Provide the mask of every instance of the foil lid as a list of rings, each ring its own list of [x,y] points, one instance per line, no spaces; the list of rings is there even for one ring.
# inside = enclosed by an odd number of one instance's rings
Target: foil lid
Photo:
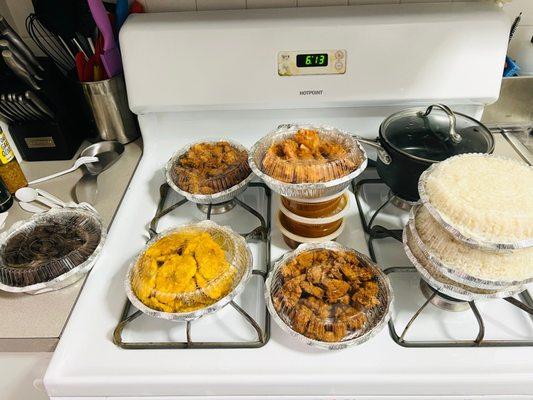
[[[218,142],[226,142],[237,149],[248,153],[247,149],[239,143],[225,139],[211,139],[192,143],[175,152],[166,164],[164,172],[167,182],[172,189],[192,202],[200,204],[217,204],[226,202],[234,198],[246,190],[247,185],[253,179],[253,174],[245,162],[243,165],[237,166],[230,171],[211,177],[208,184],[214,188],[224,188],[212,194],[205,194],[191,193],[180,188],[179,183],[179,177],[176,169],[180,158],[188,152],[193,146],[204,143],[209,143],[214,144]],[[237,183],[233,184],[238,178],[244,176],[246,177]]]
[[[349,186],[352,180],[364,171],[368,162],[366,152],[358,141],[350,134],[342,130],[324,125],[308,124],[288,124],[280,127],[259,140],[252,148],[249,158],[249,164],[255,174],[259,177],[274,191],[285,197],[303,199],[309,199],[320,198],[337,194]],[[326,139],[331,143],[342,146],[348,152],[340,158],[327,161],[318,162],[314,160],[287,160],[268,157],[268,167],[265,169],[265,160],[271,146],[278,145],[287,139],[292,139],[299,130],[316,131],[321,139]],[[305,182],[296,182],[301,180]]]
[[[439,168],[460,159],[470,158],[474,160],[477,158],[486,158],[515,163],[515,161],[501,157],[488,154],[474,153],[453,156],[444,161],[431,165],[427,170],[422,173],[418,183],[418,189],[421,202],[436,220],[452,235],[459,240],[474,248],[484,249],[496,251],[503,251],[533,247],[533,238],[526,238],[519,240],[497,239],[489,239],[479,232],[474,232],[470,229],[457,223],[453,223],[446,214],[446,210],[440,210],[433,204],[426,190],[427,182],[433,172]],[[514,189],[510,186],[508,190],[511,195]],[[524,182],[524,185],[530,186],[529,182]],[[468,215],[468,211],[465,211],[464,215]],[[475,209],[475,204],[471,206]],[[505,224],[509,224],[508,220]]]
[[[455,299],[463,301],[468,301],[487,300],[497,298],[505,298],[522,292],[525,288],[521,286],[512,286],[495,290],[483,289],[470,286],[455,281],[441,274],[439,270],[424,254],[420,249],[417,242],[413,240],[411,225],[407,225],[403,233],[403,237],[404,251],[424,280],[432,287],[436,290]]]
[[[12,292],[22,292],[36,294],[59,289],[69,285],[78,280],[92,268],[100,253],[106,238],[106,232],[102,222],[97,213],[76,207],[70,208],[53,208],[46,212],[35,215],[28,220],[20,221],[0,235],[0,290]]]
[[[363,343],[367,341],[381,331],[390,318],[393,298],[392,288],[388,279],[379,268],[367,257],[351,249],[334,242],[327,242],[320,244],[302,244],[295,250],[286,254],[275,263],[267,278],[265,288],[265,300],[270,313],[282,330],[299,341],[308,345],[330,350],[336,350]],[[342,307],[351,308],[348,304],[340,302],[330,307],[340,307],[330,311],[330,314],[325,313],[327,305],[320,305],[313,296],[299,298],[296,307],[289,307],[285,302],[280,306],[278,294],[283,285],[288,283],[284,280],[282,269],[303,253],[315,253],[321,250],[341,253],[348,253],[354,256],[363,267],[371,271],[373,281],[377,286],[377,292],[376,297],[380,302],[367,307],[356,307],[357,312],[345,315]],[[309,311],[308,307],[315,308],[314,313],[309,321],[308,330],[313,324],[313,329],[323,335],[334,334],[338,323],[343,323],[347,325],[347,329],[343,331],[342,339],[338,341],[327,341],[309,337],[296,330],[300,330],[295,324],[305,323],[305,311]],[[323,290],[316,287],[311,287],[306,290]],[[297,309],[301,305],[306,307]],[[314,303],[310,302],[314,299]]]
[[[244,238],[228,227],[207,220],[201,222],[184,225],[161,232],[148,242],[129,267],[124,284],[127,296],[135,307],[149,316],[174,321],[190,321],[220,310],[235,298],[244,288],[251,275],[253,266],[253,258]]]

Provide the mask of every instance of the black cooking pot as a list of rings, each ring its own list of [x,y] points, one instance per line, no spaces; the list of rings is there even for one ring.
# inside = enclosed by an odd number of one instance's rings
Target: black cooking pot
[[[390,188],[394,194],[407,201],[417,201],[419,197],[417,185],[420,175],[432,164],[446,159],[455,155],[467,153],[492,153],[494,149],[494,138],[489,129],[478,121],[461,113],[453,112],[448,106],[441,104],[434,104],[426,108],[412,108],[403,110],[392,115],[382,122],[379,129],[379,138],[372,140],[356,137],[359,141],[376,148],[378,153],[377,164],[377,170],[381,178]]]

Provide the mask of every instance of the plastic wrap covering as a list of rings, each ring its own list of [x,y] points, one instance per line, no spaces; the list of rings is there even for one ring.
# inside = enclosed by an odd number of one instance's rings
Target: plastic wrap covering
[[[485,250],[471,247],[455,238],[434,219],[425,207],[419,205],[411,209],[410,222],[413,238],[420,248],[438,269],[443,274],[453,280],[473,287],[498,290],[510,286],[522,285],[533,280],[533,248],[499,251]]]
[[[106,236],[105,229],[100,218],[96,213],[79,208],[54,208],[47,212],[35,215],[30,219],[16,223],[0,236],[0,289],[12,292],[40,293],[61,288],[73,283],[78,280],[91,269],[99,255]]]
[[[289,124],[270,133],[255,144],[251,151],[249,162],[252,169],[272,190],[286,197],[302,199],[326,197],[340,192],[348,186],[352,180],[366,168],[367,162],[366,153],[357,140],[347,133],[335,128],[319,125],[293,125]]]
[[[420,248],[412,233],[411,224],[404,229],[403,236],[404,250],[410,260],[426,282],[435,289],[444,294],[456,299],[466,301],[470,301],[509,297],[514,295],[523,291],[525,287],[517,286],[512,286],[495,290],[483,289],[466,285],[455,281],[443,275],[440,271],[424,253]]]
[[[250,276],[253,264],[252,256],[243,237],[237,234],[227,227],[223,227],[211,221],[204,221],[165,231],[150,240],[130,267],[125,284],[128,297],[137,308],[148,315],[169,320],[192,320],[219,310],[230,302],[235,296],[241,292]]]
[[[332,242],[320,244],[302,244],[294,251],[286,254],[275,264],[266,281],[265,296],[268,308],[274,319],[285,332],[309,345],[333,350],[363,343],[379,332],[389,319],[393,296],[389,280],[369,258],[353,250]]]
[[[231,200],[245,190],[253,175],[248,164],[248,150],[237,142],[222,140],[204,141],[191,144],[176,152],[166,164],[165,171],[167,183],[177,192],[193,202],[203,204],[216,204]]]
[[[423,173],[419,181],[419,192],[421,200],[434,217],[455,237],[474,247],[499,250],[533,247],[533,167],[512,160],[485,154],[466,154],[453,157],[432,166]]]

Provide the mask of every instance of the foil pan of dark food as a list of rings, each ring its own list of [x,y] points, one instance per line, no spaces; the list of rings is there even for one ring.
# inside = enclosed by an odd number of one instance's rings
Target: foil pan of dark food
[[[354,250],[334,242],[302,244],[295,250],[286,254],[275,263],[267,278],[265,286],[265,300],[270,314],[283,331],[300,342],[310,346],[330,350],[338,350],[363,343],[369,340],[381,331],[391,317],[393,294],[390,282],[378,266],[371,261],[368,257]],[[274,298],[284,285],[283,277],[281,271],[283,267],[304,252],[309,252],[316,250],[327,250],[335,252],[348,252],[354,254],[360,265],[370,269],[378,286],[377,298],[380,304],[370,307],[358,307],[359,314],[364,314],[364,324],[358,328],[348,327],[341,341],[327,341],[309,337],[297,331],[294,320],[290,317],[301,312],[296,309],[300,304],[294,307],[290,307],[285,304],[278,305],[279,310],[276,309]],[[346,307],[343,303],[330,305],[331,310],[329,315],[321,314],[319,309],[308,323],[316,325],[322,330],[330,333],[335,331],[335,324],[343,321],[336,317],[337,307]],[[310,300],[301,298],[298,302]]]
[[[101,219],[97,213],[77,207],[73,208],[53,208],[45,213],[37,214],[27,220],[17,222],[6,231],[0,235],[0,290],[11,292],[37,294],[60,289],[77,281],[81,278],[92,268],[100,254],[106,238],[106,231]]]
[[[191,321],[206,315],[217,312],[228,304],[238,295],[242,292],[252,273],[253,265],[252,254],[243,237],[235,232],[229,227],[219,225],[209,220],[205,220],[198,223],[187,224],[179,227],[166,230],[153,237],[138,254],[130,265],[124,283],[127,297],[136,308],[148,316],[173,321]],[[214,285],[220,282],[220,278],[227,278],[227,276],[220,276],[207,283],[203,288],[197,288],[189,292],[175,293],[171,288],[164,292],[149,287],[151,296],[163,296],[175,303],[179,301],[184,307],[190,305],[189,310],[181,312],[168,312],[153,308],[146,304],[138,298],[135,292],[135,279],[146,273],[141,270],[141,262],[146,252],[153,244],[174,234],[188,232],[207,232],[221,247],[225,254],[227,260],[236,273],[231,278],[231,285],[228,293],[216,301],[206,302],[206,291],[210,289],[208,285]],[[137,283],[137,289],[142,289],[139,283]],[[199,302],[204,302],[201,306]],[[138,278],[137,282],[141,282]]]
[[[499,242],[487,240],[481,237],[476,237],[469,234],[452,223],[431,203],[428,195],[425,189],[427,180],[432,172],[441,163],[434,163],[427,170],[422,173],[418,183],[418,188],[420,199],[422,203],[436,220],[451,234],[456,238],[473,248],[483,249],[495,251],[506,251],[516,249],[521,249],[533,247],[533,239],[528,239],[516,241],[503,241]],[[481,156],[488,157],[497,157],[489,154],[474,153]],[[460,155],[451,158],[462,157]],[[444,162],[451,159],[446,159]]]
[[[193,203],[202,204],[220,204],[231,200],[239,195],[246,190],[247,186],[254,176],[248,165],[244,164],[231,173],[232,176],[225,174],[212,178],[214,186],[223,187],[228,187],[227,183],[229,179],[233,179],[233,175],[238,176],[245,176],[241,181],[228,188],[212,194],[203,194],[191,193],[182,189],[178,185],[178,177],[176,171],[176,167],[180,158],[193,146],[197,144],[206,143],[228,142],[234,147],[247,153],[249,152],[245,147],[238,143],[227,139],[209,139],[191,143],[183,148],[175,152],[165,165],[165,173],[166,181],[172,189]]]
[[[255,174],[260,178],[274,191],[285,197],[303,199],[320,198],[337,194],[349,186],[352,180],[364,171],[368,162],[366,152],[359,142],[349,133],[336,128],[324,125],[308,124],[287,124],[281,126],[258,141],[250,151],[249,164]],[[264,158],[271,146],[293,137],[301,129],[316,131],[320,136],[344,147],[348,152],[343,158],[331,160],[322,164],[318,163],[312,166],[318,177],[315,182],[292,183],[290,179],[281,180],[273,177],[265,171]],[[310,171],[309,162],[304,160],[292,160],[284,161],[280,160],[279,164],[271,167],[284,176],[291,176],[293,171],[306,171]],[[356,164],[355,168],[350,168],[347,173],[339,177],[336,172],[344,171],[347,165]],[[330,180],[328,176],[336,177]]]
[[[424,280],[432,287],[436,290],[455,299],[463,301],[467,301],[488,300],[513,296],[525,290],[522,286],[513,286],[496,290],[482,289],[469,286],[452,280],[440,273],[430,260],[426,258],[424,254],[413,239],[411,226],[407,225],[403,232],[403,237],[404,251]]]
[[[533,278],[522,280],[493,280],[480,278],[467,273],[454,266],[446,264],[435,254],[431,250],[422,240],[416,227],[416,215],[420,208],[425,206],[419,204],[411,208],[408,225],[410,232],[412,242],[415,243],[419,251],[423,253],[424,259],[428,260],[437,271],[452,281],[465,285],[471,288],[483,289],[490,291],[504,291],[509,290],[514,291],[528,283],[532,282]],[[442,235],[452,235],[442,228],[441,235],[436,234],[432,235],[432,240],[439,240]],[[473,250],[469,252],[465,249],[452,248],[450,251],[456,251],[461,254],[472,254],[472,251],[480,251],[478,250]],[[502,251],[495,251],[495,256],[499,255]],[[433,222],[439,227],[438,222]],[[464,242],[458,242],[460,246]]]

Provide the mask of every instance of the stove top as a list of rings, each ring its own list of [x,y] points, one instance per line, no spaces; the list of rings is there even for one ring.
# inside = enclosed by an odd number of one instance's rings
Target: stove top
[[[389,323],[389,331],[392,338],[397,344],[406,347],[436,347],[533,346],[533,300],[527,290],[515,297],[472,302],[458,300],[439,292],[424,281],[408,259],[403,248],[401,235],[408,219],[410,204],[392,195],[387,186],[376,176],[375,171],[367,171],[367,176],[352,185],[371,257],[382,267],[391,280],[395,297],[392,317]]]

